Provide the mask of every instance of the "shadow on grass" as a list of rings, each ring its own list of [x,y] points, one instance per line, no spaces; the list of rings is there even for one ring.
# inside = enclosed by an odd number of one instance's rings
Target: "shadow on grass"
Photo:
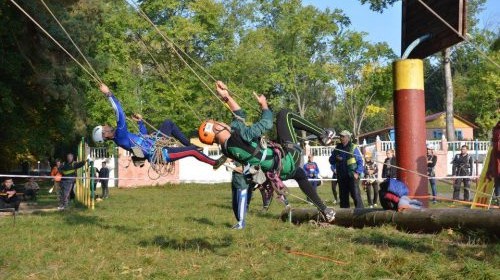
[[[423,244],[419,242],[415,242],[415,240],[407,240],[403,238],[388,236],[383,234],[377,233],[373,233],[368,236],[363,236],[355,237],[352,241],[356,243],[372,245],[384,247],[398,247],[410,251],[414,251],[422,253],[430,253],[434,251],[431,245]]]
[[[209,207],[215,207],[223,209],[227,209],[232,210],[232,206],[229,204],[225,205],[227,204],[214,203],[210,203],[206,205]]]
[[[94,226],[102,229],[109,230],[114,230],[118,232],[127,234],[134,233],[142,229],[139,228],[120,225],[110,225],[100,217],[96,216],[81,215],[78,208],[76,208],[71,210],[63,212],[34,212],[30,215],[50,216],[48,215],[61,215],[63,221],[67,224],[71,226],[76,226],[80,225],[89,226]]]
[[[216,224],[214,222],[206,218],[200,218],[186,217],[185,220],[189,222],[195,222],[201,224],[213,226]]]
[[[205,238],[182,239],[180,240],[174,239],[170,239],[164,236],[158,236],[154,237],[151,241],[147,240],[143,240],[139,242],[139,246],[144,247],[152,246],[159,247],[162,249],[169,249],[181,251],[187,251],[185,250],[195,251],[206,250],[214,253],[217,249],[224,248],[231,246],[233,240],[233,236],[227,235],[214,242],[210,241]]]

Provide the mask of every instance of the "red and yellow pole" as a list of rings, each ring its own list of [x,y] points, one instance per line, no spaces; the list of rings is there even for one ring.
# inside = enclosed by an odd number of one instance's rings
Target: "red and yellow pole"
[[[398,166],[404,169],[414,171],[423,174],[427,174],[426,143],[425,108],[424,83],[423,72],[423,61],[419,59],[405,59],[393,62],[394,88],[394,102],[396,145],[396,161]],[[411,172],[400,170],[398,172],[398,178],[409,186],[410,195],[425,196],[429,193],[427,189],[428,183],[427,178]],[[428,201],[426,198],[423,203],[428,206]]]

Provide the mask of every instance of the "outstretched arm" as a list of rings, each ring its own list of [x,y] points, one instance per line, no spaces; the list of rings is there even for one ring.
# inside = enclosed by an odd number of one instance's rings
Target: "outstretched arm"
[[[118,100],[109,89],[105,84],[101,84],[100,87],[101,92],[107,97],[109,102],[110,102],[112,107],[115,112],[116,117],[117,121],[117,130],[127,130],[126,120],[125,122],[126,117],[124,112],[119,101]]]
[[[237,111],[241,109],[239,105],[232,97],[229,93],[227,86],[221,81],[217,81],[216,84],[216,90],[218,94],[222,99],[229,107],[232,112]]]
[[[132,119],[137,122],[138,126],[139,126],[139,130],[141,134],[146,135],[148,134],[148,131],[144,123],[142,115],[137,113],[133,113],[135,114],[132,114]]]

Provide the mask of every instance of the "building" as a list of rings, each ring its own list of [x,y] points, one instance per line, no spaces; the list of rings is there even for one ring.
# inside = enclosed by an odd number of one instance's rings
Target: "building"
[[[446,116],[445,112],[440,112],[425,117],[427,134],[426,139],[429,140],[441,140],[446,131]],[[479,127],[457,115],[454,115],[454,123],[456,139],[460,141],[465,140],[474,140],[474,135],[473,130]],[[395,132],[394,127],[387,127],[382,129],[366,133],[359,135],[359,140],[368,143],[375,143],[377,136],[383,141],[395,141]]]

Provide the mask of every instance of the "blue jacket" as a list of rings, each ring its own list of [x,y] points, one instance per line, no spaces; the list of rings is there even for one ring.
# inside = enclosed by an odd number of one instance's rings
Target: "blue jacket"
[[[116,115],[117,125],[115,131],[115,136],[113,140],[117,145],[130,152],[133,146],[139,146],[143,152],[147,160],[149,160],[151,156],[151,149],[154,144],[153,140],[147,137],[148,132],[143,122],[141,121],[138,122],[140,134],[136,134],[129,132],[126,122],[126,117],[120,103],[116,97],[112,94],[108,99]]]
[[[306,174],[309,178],[318,178],[319,173],[319,169],[317,164],[314,162],[306,162],[308,163],[304,164],[303,168]]]
[[[360,151],[358,147],[351,142],[349,142],[347,146],[343,146],[341,143],[337,144],[336,148],[333,150],[329,160],[332,170],[337,170],[337,177],[353,177],[352,171],[357,172],[360,176],[364,171],[364,167],[363,158]],[[353,152],[356,165],[354,169],[355,170],[350,170],[347,163],[353,156],[351,154]],[[339,159],[336,159],[338,155]]]

